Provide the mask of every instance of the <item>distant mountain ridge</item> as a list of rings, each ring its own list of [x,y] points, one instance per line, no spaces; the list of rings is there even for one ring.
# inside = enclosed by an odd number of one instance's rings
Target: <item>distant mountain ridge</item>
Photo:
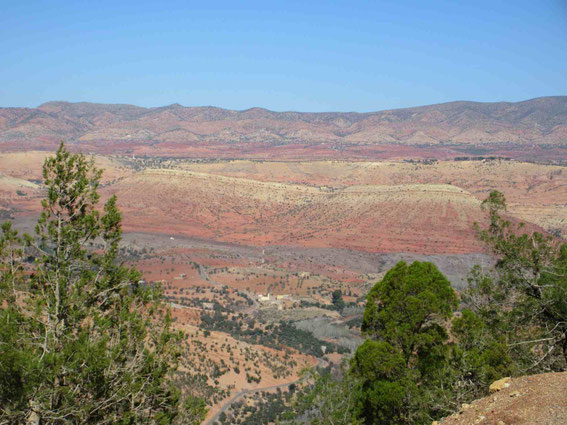
[[[108,147],[115,143],[138,144],[164,147],[203,146],[237,144],[256,146],[309,145],[328,143],[341,147],[395,144],[411,146],[460,145],[484,145],[505,144],[559,146],[567,145],[567,96],[537,98],[520,102],[485,103],[461,101],[432,105],[365,113],[347,112],[276,112],[260,108],[253,108],[240,111],[211,107],[186,107],[176,104],[161,107],[147,108],[132,105],[87,103],[49,102],[35,108],[0,108],[0,144],[6,148],[25,141],[35,147],[61,140],[95,147],[99,144]]]

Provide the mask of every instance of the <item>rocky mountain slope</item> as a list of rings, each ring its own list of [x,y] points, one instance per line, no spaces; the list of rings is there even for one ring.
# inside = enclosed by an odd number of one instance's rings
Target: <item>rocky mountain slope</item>
[[[368,146],[383,145],[434,146],[438,148],[450,146],[522,146],[537,145],[551,147],[563,146],[567,141],[567,96],[538,98],[521,102],[480,103],[463,101],[434,105],[367,113],[350,113],[336,112],[322,113],[276,112],[258,108],[239,111],[210,107],[184,107],[178,104],[154,108],[146,108],[130,105],[113,105],[84,103],[50,102],[35,108],[0,108],[0,149],[50,148],[60,140],[77,143],[97,152],[128,152],[146,154],[174,155],[189,150],[192,155],[215,156],[247,156],[252,151],[257,153],[267,148],[282,153],[291,146],[318,147],[320,156],[337,156],[336,151],[348,152],[348,156],[369,154]]]
[[[469,425],[473,424],[484,425],[562,425],[567,424],[567,372],[519,377],[503,383],[498,391],[495,387],[493,393],[486,397],[475,401],[470,405],[465,405],[459,413],[440,421],[440,425]]]

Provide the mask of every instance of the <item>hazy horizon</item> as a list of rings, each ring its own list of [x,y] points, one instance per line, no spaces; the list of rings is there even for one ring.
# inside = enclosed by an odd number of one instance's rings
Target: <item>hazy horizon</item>
[[[36,109],[46,104],[55,103],[80,104],[105,105],[116,106],[134,106],[146,109],[158,109],[178,105],[184,108],[216,108],[238,112],[242,112],[253,109],[262,109],[270,112],[281,113],[291,112],[302,113],[348,113],[365,114],[400,109],[406,109],[423,107],[463,102],[484,104],[507,103],[512,104],[532,101],[537,99],[560,98],[567,97],[567,95],[548,95],[546,96],[539,96],[527,99],[522,99],[515,101],[504,100],[494,101],[476,101],[464,99],[458,99],[445,102],[440,102],[428,104],[412,105],[403,106],[396,108],[383,108],[379,109],[362,111],[348,110],[318,110],[320,111],[295,109],[283,110],[276,110],[265,107],[261,105],[256,105],[240,109],[227,108],[212,104],[194,105],[184,105],[178,102],[161,105],[145,106],[129,103],[120,102],[112,103],[84,100],[72,101],[57,99],[59,100],[49,100],[34,106],[4,105],[0,105],[0,108],[23,108]]]

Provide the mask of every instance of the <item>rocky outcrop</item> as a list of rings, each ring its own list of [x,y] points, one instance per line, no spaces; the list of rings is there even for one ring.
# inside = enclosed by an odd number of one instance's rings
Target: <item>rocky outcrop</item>
[[[513,378],[504,378],[493,383],[490,387],[490,395],[462,407],[461,411],[438,422],[438,425],[567,425],[567,372],[551,373]]]

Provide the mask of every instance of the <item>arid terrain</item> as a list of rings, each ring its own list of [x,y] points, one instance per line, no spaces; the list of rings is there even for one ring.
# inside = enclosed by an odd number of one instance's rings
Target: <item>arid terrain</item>
[[[567,173],[563,166],[496,160],[461,161],[363,162],[325,161],[301,162],[229,161],[199,162],[188,160],[136,159],[98,155],[96,164],[105,169],[102,192],[105,197],[115,193],[125,214],[126,231],[182,236],[255,247],[285,246],[350,249],[357,252],[436,254],[465,254],[483,252],[474,236],[473,223],[485,219],[479,204],[491,189],[498,189],[507,196],[510,217],[534,224],[559,236],[567,231]],[[47,153],[42,152],[0,154],[1,201],[4,216],[16,211],[23,214],[37,212],[39,208],[41,164]]]
[[[187,332],[187,354],[182,361],[183,385],[204,397],[212,407],[207,423],[229,423],[237,418],[255,423],[252,416],[286,396],[291,385],[298,383],[303,366],[335,366],[362,341],[359,328],[366,292],[398,260],[431,260],[446,274],[456,288],[463,288],[468,270],[475,264],[490,265],[492,261],[475,237],[474,222],[486,223],[481,203],[490,190],[498,189],[506,195],[510,220],[526,222],[530,228],[547,231],[560,238],[567,236],[567,168],[558,161],[524,162],[508,158],[472,157],[437,160],[435,154],[425,160],[418,155],[402,159],[374,160],[322,160],[196,159],[180,155],[185,151],[163,151],[164,146],[177,146],[169,140],[160,141],[154,148],[171,156],[124,155],[123,144],[111,143],[121,149],[98,149],[89,144],[93,137],[82,135],[72,144],[74,149],[99,152],[93,158],[104,173],[100,190],[103,200],[115,194],[124,216],[123,260],[141,269],[147,282],[162,283],[177,328]],[[41,142],[39,151],[15,149],[0,154],[0,218],[13,220],[19,228],[31,231],[43,194],[41,167],[53,144]],[[332,303],[332,293],[339,289],[347,307],[339,314]],[[107,126],[115,119],[101,112]],[[56,105],[42,106],[53,113]],[[148,148],[140,142],[134,150]],[[14,146],[3,142],[3,150]]]
[[[36,108],[0,108],[0,150],[54,149],[61,139],[84,151],[111,154],[125,154],[203,158],[304,159],[379,159],[430,158],[447,159],[461,156],[488,155],[511,157],[516,159],[557,161],[567,159],[567,97],[558,96],[533,99],[518,103],[501,102],[497,103],[457,102],[367,113],[341,112],[315,113],[291,112],[276,112],[258,108],[239,111],[210,107],[185,107],[178,104],[154,108],[144,108],[132,105],[113,105],[84,103],[48,102]]]
[[[0,271],[0,425],[137,424],[158,425],[567,425],[567,0],[527,1],[169,1],[7,1],[0,12]]]
[[[457,413],[440,421],[440,425],[467,425],[471,424],[486,425],[546,425],[567,423],[567,373],[549,373],[531,376],[525,376],[509,380],[501,390],[481,399],[475,401]]]

